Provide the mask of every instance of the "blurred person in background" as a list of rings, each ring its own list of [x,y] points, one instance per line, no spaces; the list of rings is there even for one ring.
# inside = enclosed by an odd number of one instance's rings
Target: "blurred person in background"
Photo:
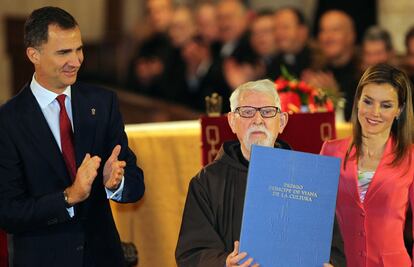
[[[203,42],[210,45],[218,41],[218,30],[217,13],[215,5],[211,3],[205,2],[207,3],[203,3],[196,7],[195,16],[195,20],[197,28],[197,34],[201,36]]]
[[[219,40],[220,44],[218,53],[219,57],[224,58],[229,57],[238,50],[244,49],[248,43],[248,15],[247,8],[240,1],[236,0],[221,0],[217,5],[217,14],[219,34]]]
[[[146,0],[146,9],[148,17],[148,21],[153,33],[164,33],[168,31],[172,19],[173,13],[173,0]]]
[[[250,42],[253,50],[255,51],[266,66],[266,69],[270,68],[271,64],[273,60],[276,55],[277,49],[274,33],[275,27],[274,28],[273,10],[260,10],[255,16],[250,25]]]
[[[342,94],[345,100],[344,116],[347,121],[350,119],[355,91],[359,78],[359,59],[356,52],[355,41],[356,35],[352,18],[345,12],[338,10],[331,10],[324,13],[321,18],[319,26],[318,43],[320,50],[321,58],[315,58],[312,69],[305,70],[301,78],[313,86],[327,90],[331,94]]]
[[[236,87],[248,81],[260,78],[265,76],[266,69],[264,64],[255,52],[252,51],[241,54],[236,54],[232,57],[229,58],[224,62],[223,69],[227,84],[230,86],[231,93]]]
[[[296,8],[290,7],[284,7],[277,10],[274,15],[275,33],[275,38],[279,53],[272,63],[272,68],[267,75],[273,79],[275,79],[281,75],[281,65],[285,66],[289,72],[291,74],[297,77],[300,77],[303,70],[311,66],[312,54],[309,44],[309,30],[302,12]]]
[[[248,27],[249,21],[249,16],[247,8],[241,1],[235,0],[221,0],[216,4],[218,27],[218,42],[212,45],[211,49],[213,61],[212,67],[214,71],[213,78],[215,82],[215,87],[220,95],[225,99],[229,97],[231,93],[237,86],[246,81],[255,79],[257,70],[255,67],[258,59],[250,44]],[[230,108],[227,101],[223,101],[223,112],[227,112]]]
[[[196,32],[196,27],[192,10],[186,6],[177,6],[174,10],[170,26],[168,30],[168,35],[170,39],[171,43],[174,48],[181,48],[185,44],[192,39]]]
[[[138,46],[129,66],[125,84],[126,88],[134,92],[154,97],[163,97],[166,91],[167,81],[163,78],[165,73],[168,62],[170,60],[173,48],[168,35],[168,30],[171,24],[174,8],[172,0],[146,0],[145,5],[147,25],[149,31],[148,35]]]
[[[414,83],[414,26],[412,26],[407,32],[405,36],[405,43],[406,53],[402,63],[403,67],[409,76],[412,83]]]
[[[168,32],[173,48],[171,58],[168,62],[164,76],[167,86],[163,96],[162,96],[165,100],[189,106],[193,105],[191,101],[197,102],[195,101],[197,100],[189,98],[190,89],[190,85],[187,80],[187,68],[191,68],[191,72],[195,66],[193,65],[198,65],[201,58],[205,56],[202,51],[202,47],[188,45],[193,42],[193,40],[196,33],[196,27],[193,12],[188,6],[182,5],[176,7],[174,11],[172,21]],[[196,57],[194,59],[183,58],[183,53],[185,49],[187,53],[192,54]],[[190,50],[195,50],[199,49],[201,51],[187,52]],[[197,92],[197,87],[193,89]],[[200,52],[200,56],[196,54]]]
[[[222,95],[224,94],[220,89],[215,86],[219,82],[214,80],[218,75],[214,72],[218,70],[213,68],[212,57],[209,44],[200,36],[195,36],[192,40],[185,44],[182,50],[181,55],[186,65],[185,74],[185,87],[184,94],[180,97],[183,104],[193,109],[201,111],[205,111],[205,97],[211,95],[214,91]]]
[[[394,51],[391,37],[388,31],[378,26],[373,26],[367,29],[363,37],[362,46],[362,72],[371,66],[382,63],[394,63]]]

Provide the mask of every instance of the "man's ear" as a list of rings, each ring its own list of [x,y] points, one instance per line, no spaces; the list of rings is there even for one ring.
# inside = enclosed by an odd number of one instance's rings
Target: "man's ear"
[[[281,112],[280,115],[279,120],[280,118],[279,130],[279,134],[281,134],[286,126],[288,121],[288,113],[284,112]]]
[[[229,125],[233,133],[236,133],[235,124],[235,114],[232,112],[228,112],[227,116],[228,122]]]
[[[40,59],[40,54],[38,49],[32,47],[28,47],[26,50],[26,54],[30,61],[35,65],[39,63]]]

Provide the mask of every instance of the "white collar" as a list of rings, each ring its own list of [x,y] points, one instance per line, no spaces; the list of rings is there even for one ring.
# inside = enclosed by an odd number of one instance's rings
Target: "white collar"
[[[59,94],[57,94],[45,88],[38,83],[35,78],[35,74],[34,73],[30,86],[31,90],[39,104],[42,109],[44,108],[54,101]],[[70,100],[71,98],[71,86],[68,86],[64,91],[62,94],[65,94]]]

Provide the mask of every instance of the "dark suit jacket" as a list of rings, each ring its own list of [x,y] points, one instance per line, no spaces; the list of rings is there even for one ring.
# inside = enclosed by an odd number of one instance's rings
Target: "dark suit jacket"
[[[122,149],[119,159],[126,161],[124,189],[121,202],[134,202],[141,198],[144,192],[143,173],[136,165],[136,157],[128,147],[127,138],[115,94],[109,91],[76,82],[72,87],[72,102],[75,148],[77,167],[79,167],[86,153],[99,156],[102,160],[100,169],[92,187],[90,195],[85,201],[75,206],[75,216],[71,219],[65,207],[63,192],[71,183],[62,155],[38,104],[28,85],[15,97],[0,108],[0,227],[13,234],[14,258],[14,266],[123,266],[123,256],[118,233],[116,229],[101,177],[103,166],[116,144],[120,144]]]

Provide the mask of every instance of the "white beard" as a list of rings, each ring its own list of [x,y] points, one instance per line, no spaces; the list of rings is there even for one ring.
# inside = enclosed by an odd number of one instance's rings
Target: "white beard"
[[[273,147],[274,145],[275,138],[273,134],[267,129],[262,125],[254,125],[248,129],[243,139],[243,142],[246,148],[249,152],[251,151],[251,147],[253,144],[263,146],[269,147]],[[256,131],[260,131],[262,132],[267,136],[263,139],[259,139],[251,140],[251,134]]]

